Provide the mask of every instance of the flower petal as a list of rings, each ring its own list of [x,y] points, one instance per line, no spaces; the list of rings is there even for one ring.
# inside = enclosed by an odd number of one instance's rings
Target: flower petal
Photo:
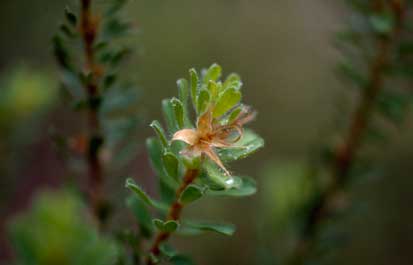
[[[197,126],[198,134],[202,136],[212,132],[213,128],[212,124],[213,120],[212,113],[211,109],[209,109],[198,118]]]
[[[172,141],[173,141],[177,140],[182,141],[190,145],[195,145],[198,141],[199,139],[197,131],[193,129],[184,129],[177,131],[173,136]]]
[[[232,175],[230,173],[225,167],[219,157],[212,148],[208,147],[202,150],[214,163],[215,163],[222,169],[227,176],[228,176]]]

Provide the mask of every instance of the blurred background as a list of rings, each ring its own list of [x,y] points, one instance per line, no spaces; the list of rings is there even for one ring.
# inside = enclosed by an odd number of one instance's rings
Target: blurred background
[[[141,94],[138,108],[142,126],[135,138],[141,143],[137,148],[136,157],[128,167],[127,173],[150,187],[153,174],[147,162],[144,139],[153,133],[147,125],[153,119],[161,120],[160,103],[162,99],[176,95],[176,79],[187,76],[187,69],[207,67],[216,61],[222,66],[225,74],[237,71],[244,81],[244,102],[255,107],[260,114],[251,126],[266,140],[265,148],[252,157],[231,166],[233,172],[242,172],[255,178],[258,184],[258,193],[252,198],[218,201],[209,198],[184,212],[189,216],[213,217],[232,222],[237,225],[237,233],[232,237],[209,235],[193,238],[178,238],[174,239],[184,252],[192,253],[199,264],[231,264],[236,265],[277,264],[278,255],[289,241],[284,234],[290,229],[286,223],[289,207],[302,203],[312,190],[303,179],[315,147],[326,141],[337,117],[348,117],[352,103],[348,88],[335,77],[334,69],[340,57],[332,44],[334,33],[345,26],[345,20],[348,13],[344,1],[316,0],[220,0],[202,1],[134,0],[127,6],[127,14],[139,30],[135,40],[137,51],[123,73],[137,82]],[[0,148],[0,242],[0,260],[7,260],[11,253],[5,230],[7,219],[29,206],[33,197],[38,191],[59,186],[67,175],[64,160],[52,146],[50,133],[54,127],[70,129],[83,126],[75,114],[62,106],[59,96],[58,73],[52,53],[51,38],[62,18],[64,7],[70,2],[62,0],[2,0],[0,4]],[[413,182],[413,126],[411,113],[400,129],[388,128],[390,139],[375,150],[374,157],[382,172],[356,182],[350,190],[358,209],[335,224],[345,242],[327,256],[330,264],[412,264],[413,260],[413,219],[411,189]],[[113,200],[122,203],[128,192],[123,188],[124,176],[118,173],[107,176]],[[110,0],[95,0],[100,3]]]

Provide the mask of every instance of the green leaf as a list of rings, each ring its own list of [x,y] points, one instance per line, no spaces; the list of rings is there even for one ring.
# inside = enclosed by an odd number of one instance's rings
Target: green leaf
[[[232,87],[231,87],[222,92],[222,93],[219,97],[213,111],[213,116],[215,117],[219,117],[223,115],[240,102],[242,96],[240,91]]]
[[[65,14],[65,16],[67,20],[72,26],[76,26],[77,22],[77,18],[76,16],[67,5],[64,10]]]
[[[186,120],[184,116],[185,116],[184,109],[182,102],[178,99],[176,98],[172,98],[171,101],[172,106],[173,106],[176,122],[180,130],[181,129],[185,127],[185,120]]]
[[[371,16],[369,20],[373,30],[380,34],[386,34],[390,33],[393,29],[395,25],[394,17],[390,14],[376,14]]]
[[[165,174],[162,160],[163,148],[160,143],[158,139],[151,137],[146,140],[146,145],[148,152],[150,161],[153,169],[158,176],[161,176]]]
[[[190,91],[188,81],[185,79],[179,79],[177,82],[177,84],[179,92],[179,98],[182,103],[183,106],[184,118],[185,127],[192,127],[192,124],[189,117],[189,108],[188,103],[190,95]]]
[[[131,27],[131,23],[123,21],[120,20],[116,18],[113,18],[108,20],[104,23],[102,32],[101,37],[102,35],[102,40],[107,40],[119,38],[124,36],[130,31]]]
[[[66,88],[70,95],[76,99],[83,99],[85,95],[84,88],[83,90],[83,85],[78,75],[75,73],[71,71],[67,70],[63,70],[62,73],[62,82],[65,88]]]
[[[241,79],[239,75],[235,73],[231,73],[226,79],[222,87],[223,91],[224,90],[228,88],[234,86],[239,88],[237,89],[240,89],[242,85]]]
[[[170,263],[174,265],[195,265],[195,264],[192,260],[192,259],[186,256],[182,255],[175,255],[170,259]]]
[[[128,178],[126,181],[125,186],[127,188],[134,192],[144,203],[148,205],[163,211],[167,210],[168,207],[165,205],[149,197],[132,179]]]
[[[224,235],[231,236],[234,234],[235,230],[235,226],[231,224],[218,223],[208,222],[202,221],[204,222],[186,221],[182,223],[182,225],[179,232],[182,234],[192,235],[201,234],[205,232],[215,232]]]
[[[408,104],[409,103],[407,95],[398,95],[390,93],[383,93],[379,96],[378,103],[378,108],[381,113],[389,120],[395,124],[400,125],[406,117]]]
[[[162,101],[162,107],[164,116],[167,124],[168,130],[171,134],[172,134],[179,130],[179,126],[175,118],[175,111],[170,99],[166,99]]]
[[[173,178],[178,181],[179,178],[178,177],[179,161],[177,157],[171,152],[165,152],[163,155],[162,159],[163,161],[164,167],[169,176]]]
[[[256,187],[256,183],[252,178],[244,177],[243,178],[239,177],[233,177],[237,179],[236,182],[240,183],[237,187],[233,187],[228,189],[218,190],[213,190],[211,189],[206,191],[207,196],[208,195],[215,196],[222,196],[239,197],[250,196],[256,193],[257,188]]]
[[[193,105],[196,110],[197,108],[197,102],[198,92],[199,78],[197,73],[195,69],[193,69],[193,68],[189,70],[190,77],[191,95]]]
[[[235,161],[247,157],[255,152],[264,146],[264,140],[259,136],[250,130],[245,130],[242,139],[236,143],[240,148],[232,148],[220,149],[218,152],[221,159],[226,162]]]
[[[196,185],[192,184],[191,184],[183,191],[179,199],[180,202],[184,204],[188,204],[193,202],[199,199],[203,196],[204,192],[204,190],[200,187]]]
[[[153,228],[151,220],[151,216],[148,209],[140,199],[136,198],[136,196],[129,196],[126,201],[127,206],[131,210],[135,217],[138,223],[139,223],[140,231],[145,238],[149,238],[152,236],[153,232]]]
[[[227,124],[230,123],[234,122],[237,117],[238,117],[241,112],[243,108],[243,106],[240,106],[238,107],[231,111],[231,112],[228,116],[227,120]]]
[[[197,113],[201,114],[205,112],[207,109],[209,105],[210,101],[210,93],[205,89],[201,89],[197,98]]]
[[[222,70],[220,66],[217,64],[215,63],[210,66],[210,67],[206,72],[203,78],[203,84],[207,85],[208,84],[210,80],[215,81],[216,81],[220,78]]]
[[[337,68],[338,74],[342,75],[352,81],[353,83],[359,87],[363,88],[367,83],[367,81],[365,77],[362,72],[357,69],[351,64],[347,62],[343,62],[339,63]]]
[[[162,244],[161,244],[159,248],[162,255],[165,257],[170,259],[176,256],[177,254],[176,250],[172,248],[169,244],[164,243]]]
[[[214,101],[218,95],[218,86],[216,82],[212,80],[210,80],[208,84],[208,90],[211,96],[211,100]]]
[[[164,148],[167,148],[168,146],[168,142],[165,133],[164,128],[163,130],[162,126],[159,121],[155,120],[149,125],[155,130],[155,131],[158,137]]]
[[[240,184],[237,180],[239,179],[232,176],[228,176],[224,174],[220,168],[213,162],[209,160],[206,160],[203,164],[203,168],[204,168],[207,174],[209,180],[210,180],[220,189],[230,189],[230,188],[238,186]],[[209,186],[212,188],[211,184]],[[204,183],[207,184],[209,183]]]
[[[110,16],[109,17],[114,15],[124,7],[128,0],[113,0],[110,2],[111,4],[107,10],[106,12],[106,16]]]
[[[147,147],[151,164],[155,172],[158,176],[160,180],[160,192],[162,201],[168,202],[172,202],[175,198],[175,191],[179,183],[172,177],[168,175],[164,167],[164,163],[163,159],[164,149],[156,138],[148,138],[146,142]]]
[[[177,221],[173,220],[163,221],[159,219],[154,219],[153,222],[154,225],[159,231],[164,232],[172,233],[176,231],[179,226],[179,224]]]

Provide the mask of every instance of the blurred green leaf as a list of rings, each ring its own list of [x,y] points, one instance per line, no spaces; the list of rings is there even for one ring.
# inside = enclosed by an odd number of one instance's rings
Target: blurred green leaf
[[[176,255],[171,258],[170,263],[174,265],[195,265],[195,264],[192,260],[192,259],[186,256],[180,255]]]
[[[165,221],[165,222],[159,219],[155,219],[154,218],[153,223],[158,230],[164,232],[172,233],[175,232],[178,228],[179,227],[179,223],[177,221],[171,220]]]
[[[181,226],[179,232],[184,235],[184,234],[189,235],[194,235],[201,234],[205,232],[215,232],[224,235],[231,236],[234,234],[235,230],[235,226],[231,224],[217,223],[215,223],[207,221],[184,221]]]
[[[390,14],[385,13],[381,14],[375,14],[371,16],[369,20],[373,30],[380,34],[387,34],[391,32],[394,27],[395,23],[393,16]]]
[[[165,152],[163,155],[162,159],[163,161],[164,167],[169,176],[173,178],[177,181],[179,180],[178,172],[179,166],[179,161],[177,157],[171,152]]]
[[[157,175],[160,179],[160,191],[162,200],[166,202],[172,202],[175,198],[175,189],[177,184],[176,181],[167,174],[166,174],[163,163],[162,158],[164,150],[158,140],[154,138],[147,138],[146,145],[148,150],[151,163],[152,167]]]
[[[168,141],[166,137],[164,129],[163,130],[162,126],[159,121],[155,120],[149,125],[155,130],[155,131],[159,139],[162,144],[163,147],[166,148],[168,147]]]
[[[65,14],[65,16],[67,20],[72,26],[76,26],[77,22],[77,17],[71,9],[67,6],[66,6],[64,10]]]
[[[200,187],[196,185],[192,184],[191,184],[183,191],[179,199],[180,202],[184,204],[188,204],[193,202],[199,199],[203,196],[204,192],[204,190]]]
[[[111,241],[99,235],[97,229],[92,223],[87,220],[91,217],[86,215],[86,209],[76,197],[72,194],[64,192],[46,192],[36,196],[31,209],[14,219],[9,227],[11,238],[16,251],[18,264],[27,265],[54,265],[58,264],[77,265],[109,265],[114,264],[117,254],[118,247]]]
[[[142,201],[148,205],[163,211],[167,209],[168,207],[162,203],[159,202],[149,197],[132,179],[128,178],[126,181],[125,186],[127,188],[134,192]]]
[[[139,199],[135,196],[129,196],[126,201],[126,203],[128,207],[133,213],[136,219],[139,224],[141,233],[145,238],[149,238],[151,237],[153,233],[153,229],[151,215],[149,212],[148,208],[142,203],[141,199]]]

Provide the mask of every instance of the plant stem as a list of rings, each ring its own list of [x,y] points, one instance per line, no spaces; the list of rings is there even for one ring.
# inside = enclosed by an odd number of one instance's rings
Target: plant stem
[[[178,221],[180,218],[181,212],[183,208],[183,204],[179,200],[182,193],[195,179],[199,174],[199,169],[187,169],[187,170],[184,176],[183,181],[178,190],[177,188],[175,201],[172,203],[169,209],[168,214],[166,221],[173,220]],[[172,233],[168,232],[158,232],[152,245],[149,251],[151,255],[148,256],[146,263],[148,265],[153,265],[155,264],[151,256],[158,257],[160,253],[160,247],[162,243],[169,239]]]
[[[98,81],[100,74],[98,70],[98,66],[95,61],[95,57],[94,46],[98,29],[98,24],[92,14],[91,0],[81,0],[81,31],[83,40],[85,61],[85,69],[88,76],[85,87],[88,99],[88,149],[86,154],[86,158],[88,162],[88,166],[89,192],[90,202],[94,215],[99,223],[102,223],[101,209],[102,205],[103,183],[102,164],[99,157],[99,153],[103,142],[103,138],[101,134],[101,126],[99,118],[100,97],[98,85]]]
[[[352,117],[347,136],[343,144],[337,149],[332,171],[332,181],[330,185],[318,198],[309,210],[309,214],[305,223],[301,240],[293,251],[289,264],[303,264],[310,253],[311,249],[314,245],[317,234],[319,225],[338,207],[334,205],[349,177],[349,173],[355,161],[357,153],[363,138],[365,132],[374,106],[378,96],[383,87],[385,71],[390,62],[392,47],[398,39],[401,33],[405,10],[405,5],[403,0],[391,0],[392,10],[396,18],[396,24],[393,30],[388,35],[382,36],[378,36],[377,47],[378,52],[370,64],[369,68],[368,83],[364,89],[359,103]],[[384,4],[382,0],[377,0],[375,3],[375,9],[382,10]]]

